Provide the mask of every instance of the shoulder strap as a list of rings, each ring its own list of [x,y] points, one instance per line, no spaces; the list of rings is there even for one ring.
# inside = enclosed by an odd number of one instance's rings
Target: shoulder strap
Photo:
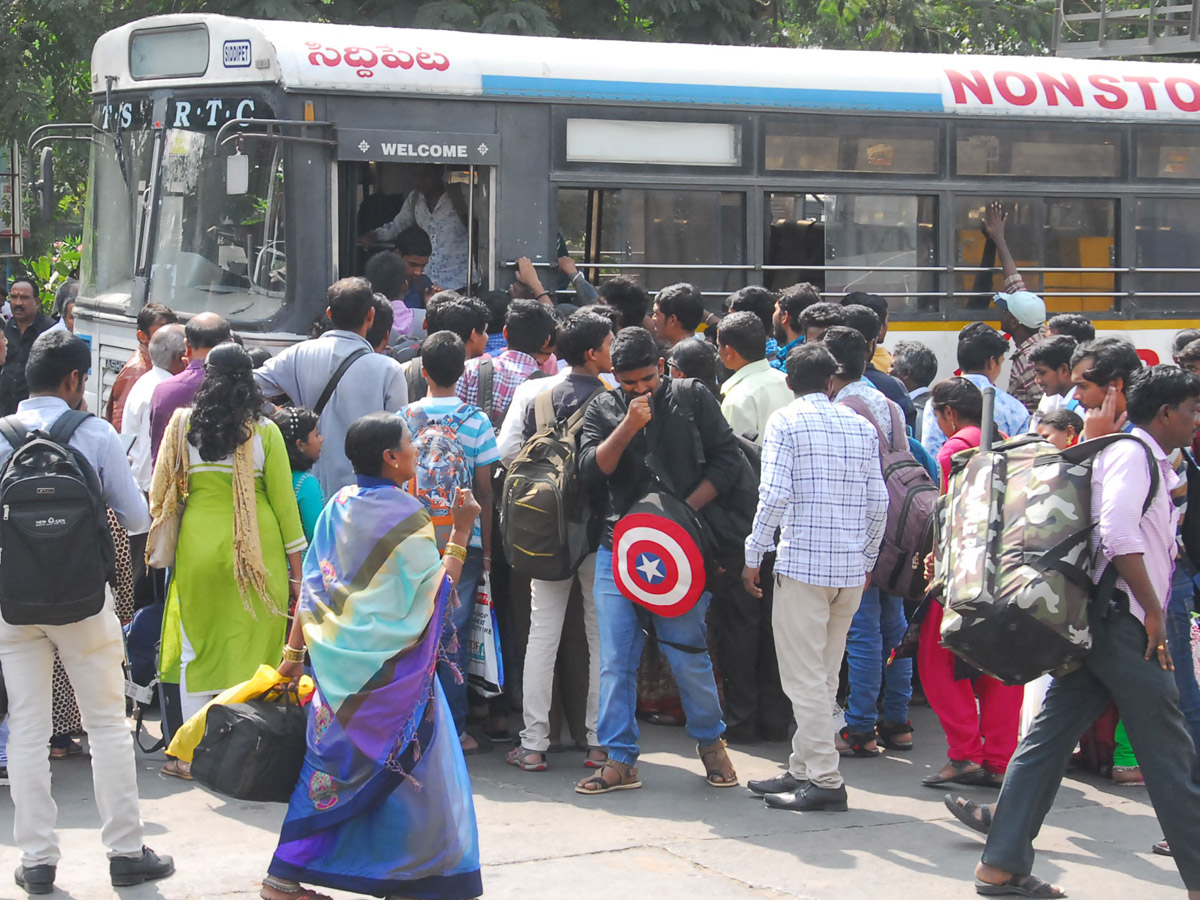
[[[0,435],[10,444],[14,451],[22,446],[29,440],[30,436],[28,431],[16,415],[0,418]]]
[[[851,410],[871,424],[876,430],[881,451],[885,447],[890,447],[891,445],[879,424],[875,420],[865,402],[859,397],[851,395],[837,402],[841,405]]]
[[[607,387],[601,386],[596,389],[588,398],[572,415],[568,420],[566,425],[568,432],[573,432],[579,429],[588,407],[594,399],[608,391]]]
[[[553,388],[541,392],[535,399],[534,403],[535,425],[536,430],[540,431],[548,427],[556,421],[553,402]]]
[[[360,347],[345,358],[327,383],[313,409],[314,414],[319,418],[332,396],[336,388],[351,365],[358,359],[372,352],[369,348]]]
[[[892,439],[891,450],[896,453],[907,451],[911,453],[908,443],[908,430],[899,405],[893,401],[888,401],[892,425]]]
[[[92,417],[91,413],[70,409],[58,417],[48,434],[49,439],[62,446],[66,447],[76,430],[83,422]]]
[[[478,377],[477,384],[477,396],[478,404],[488,418],[494,422],[493,407],[494,363],[493,359],[489,356],[480,362],[477,372]]]
[[[1069,462],[1080,463],[1090,460],[1116,442],[1123,440],[1137,440],[1144,450],[1148,461],[1150,477],[1150,488],[1142,509],[1143,516],[1148,512],[1158,491],[1161,479],[1161,474],[1152,450],[1144,441],[1129,433],[1119,432],[1081,442],[1060,452],[1060,456]]]

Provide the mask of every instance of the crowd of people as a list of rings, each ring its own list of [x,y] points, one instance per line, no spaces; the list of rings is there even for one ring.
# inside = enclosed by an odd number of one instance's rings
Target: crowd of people
[[[841,762],[914,748],[909,709],[917,686],[945,732],[948,759],[923,784],[1000,789],[994,806],[945,795],[952,813],[990,837],[975,878],[979,894],[1064,895],[1032,874],[1032,843],[1076,743],[1111,700],[1119,710],[1113,778],[1145,783],[1190,896],[1200,897],[1195,741],[1200,743],[1200,692],[1190,660],[1195,567],[1181,548],[1200,405],[1200,330],[1179,332],[1173,365],[1145,367],[1127,339],[1097,336],[1082,315],[1047,316],[1044,301],[1026,288],[1006,246],[1004,209],[993,203],[982,221],[1006,278],[992,302],[1002,330],[974,321],[959,333],[954,376],[937,381],[938,356],[916,340],[886,346],[888,302],[873,294],[823,295],[813,284],[737,290],[715,317],[694,285],[673,284],[652,295],[628,277],[590,285],[567,256],[558,261],[570,304],[522,258],[510,293],[443,290],[424,273],[436,244],[411,215],[393,223],[397,249],[370,257],[368,276],[337,280],[310,338],[272,355],[245,349],[224,318],[205,312],[180,325],[171,309],[150,303],[137,314],[138,348],[117,378],[102,410],[69,439],[97,472],[111,516],[121,597],[80,623],[0,626],[0,656],[10,700],[6,755],[21,859],[16,881],[32,894],[52,890],[58,858],[48,758],[70,754],[86,731],[114,885],[169,876],[173,861],[144,847],[120,672],[123,623],[140,607],[161,607],[160,679],[178,685],[176,716],[185,720],[268,663],[285,679],[315,675],[307,755],[261,895],[268,900],[316,900],[314,885],[374,894],[469,898],[483,891],[466,756],[508,743],[507,762],[528,774],[545,771],[566,739],[583,753],[577,792],[585,796],[641,788],[639,719],[686,728],[706,784],[720,790],[741,784],[726,746],[791,739],[784,773],[745,782],[771,809],[838,812],[849,806]],[[1117,597],[1083,670],[1017,687],[972,668],[941,644],[942,604],[899,594],[877,567],[895,503],[889,463],[907,462],[931,490],[950,491],[956,455],[1031,432],[1060,449],[1123,430],[1136,436],[1161,464],[1161,478],[1147,475],[1144,455],[1120,441],[1098,453],[1092,475],[1096,580],[1109,563],[1119,574]],[[0,411],[42,431],[82,402],[91,359],[85,342],[42,321],[31,280],[9,287],[8,359],[0,373]],[[580,548],[565,571],[535,570],[510,544],[512,478],[547,434],[564,445],[566,484],[578,484]],[[481,597],[494,606],[507,683],[490,697],[469,690],[467,633]],[[82,722],[58,722],[58,695],[74,686]],[[152,558],[173,516],[179,524],[167,563]],[[162,774],[191,781],[189,761],[170,757]],[[633,521],[670,521],[666,538]],[[932,554],[923,576],[938,581]],[[428,200],[428,217],[450,202]]]

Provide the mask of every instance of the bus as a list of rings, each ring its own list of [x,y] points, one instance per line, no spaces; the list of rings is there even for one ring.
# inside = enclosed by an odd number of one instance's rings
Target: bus
[[[1001,200],[1008,211],[1008,241],[1029,287],[1045,297],[1049,311],[1085,313],[1102,332],[1130,334],[1148,362],[1169,358],[1170,335],[1193,321],[1200,290],[1200,69],[1184,64],[637,43],[249,20],[208,15],[170,15],[135,21],[101,36],[93,52],[90,166],[77,320],[95,353],[95,409],[133,347],[136,312],[147,302],[164,302],[185,317],[208,309],[220,313],[252,343],[275,349],[301,338],[324,309],[327,284],[364,271],[367,250],[359,239],[397,217],[424,171],[436,165],[468,235],[467,280],[485,290],[507,287],[517,258],[530,257],[553,289],[569,285],[550,270],[565,250],[594,284],[623,274],[652,291],[679,280],[696,284],[716,311],[727,294],[751,283],[775,289],[806,280],[834,299],[854,289],[881,294],[891,306],[889,339],[916,337],[936,349],[945,375],[954,367],[954,334],[968,321],[989,318],[989,297],[1001,284],[978,224],[986,203]]]

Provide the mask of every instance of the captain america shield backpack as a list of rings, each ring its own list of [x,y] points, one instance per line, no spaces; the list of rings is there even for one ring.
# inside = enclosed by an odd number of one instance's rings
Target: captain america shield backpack
[[[705,590],[706,572],[695,515],[685,504],[666,493],[656,491],[637,501],[613,528],[613,573],[615,584],[624,596],[659,616],[672,617],[681,615],[693,608]]]

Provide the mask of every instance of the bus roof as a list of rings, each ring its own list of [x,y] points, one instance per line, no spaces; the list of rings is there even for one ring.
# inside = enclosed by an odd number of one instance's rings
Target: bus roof
[[[1157,122],[1200,121],[1200,70],[1195,65],[1054,58],[916,54],[586,40],[241,19],[206,15],[173,15],[143,19],[106,33],[97,41],[92,57],[93,91],[184,87],[190,85],[277,83],[288,91],[515,98],[774,109],[1052,117]],[[162,77],[188,55],[177,43],[194,37],[190,58],[196,61],[190,73]],[[135,62],[129,43],[135,34],[142,43]]]

